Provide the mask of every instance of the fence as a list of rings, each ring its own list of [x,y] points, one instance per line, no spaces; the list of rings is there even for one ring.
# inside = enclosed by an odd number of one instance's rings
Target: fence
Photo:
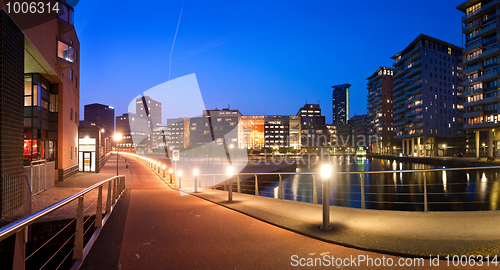
[[[30,214],[31,212],[31,195],[28,181],[26,175],[20,175],[2,174],[1,193],[1,217],[7,219],[17,219]]]
[[[26,166],[23,168],[23,172],[28,178],[30,184],[32,196],[51,187],[55,185],[55,161],[50,162],[42,161],[38,162],[33,162],[32,166]]]
[[[115,205],[125,190],[125,176],[116,176],[100,182],[57,203],[17,221],[0,228],[0,241],[6,240],[9,236],[13,236],[13,248],[14,252],[12,262],[12,269],[21,270],[26,268],[40,269],[44,268],[49,269],[58,269],[62,266],[66,268],[78,269],[81,265],[104,225],[108,219]],[[46,237],[38,234],[36,238],[30,233],[34,224],[60,208],[69,206],[73,202],[77,203],[75,214],[63,228],[53,233]],[[84,196],[97,188],[97,201],[93,202],[84,209]],[[45,248],[54,246],[56,241],[62,243],[58,249],[50,255],[44,254],[39,251]],[[39,246],[31,246],[30,250],[35,250],[29,254],[26,253],[26,244],[37,243],[40,241]],[[9,262],[4,260],[1,265],[3,269],[8,268]],[[103,208],[103,197],[106,198],[105,208]],[[93,207],[95,208],[90,213],[86,212]],[[84,241],[85,238],[89,239],[85,245]],[[69,259],[71,254],[73,260]],[[56,262],[55,258],[61,260]],[[107,186],[107,189],[102,188]]]
[[[363,209],[426,211],[467,210],[500,210],[500,190],[497,175],[500,170],[500,166],[451,168],[402,170],[354,172],[336,172],[328,179],[330,190],[330,204],[333,205],[362,208]],[[234,192],[313,203],[322,203],[322,189],[321,185],[323,178],[319,172],[282,172],[278,173],[238,173],[232,177],[222,174],[208,174],[200,175],[195,190],[202,188],[211,188],[222,189],[229,192]],[[192,187],[193,183],[185,182],[182,187],[188,188]],[[451,176],[452,172],[461,172],[461,177]],[[488,181],[486,174],[490,175],[495,181]],[[403,180],[403,174],[411,174]],[[296,177],[302,177],[302,181],[298,181]],[[489,209],[480,209],[484,207]]]

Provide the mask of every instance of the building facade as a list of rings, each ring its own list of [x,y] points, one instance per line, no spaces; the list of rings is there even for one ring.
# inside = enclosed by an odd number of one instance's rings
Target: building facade
[[[333,112],[332,116],[333,121],[333,125],[347,125],[349,118],[349,90],[351,86],[350,84],[344,84],[332,86],[333,90],[332,97],[332,106]]]
[[[265,120],[264,125],[264,146],[268,148],[288,148],[301,149],[301,120],[300,116],[264,116]]]
[[[93,123],[97,126],[104,130],[103,135],[105,137],[110,137],[114,135],[115,129],[115,122],[114,107],[101,104],[96,103],[92,104],[84,105],[84,121],[87,121]]]
[[[232,148],[234,147],[238,147],[238,135],[240,132],[238,123],[240,122],[241,113],[237,110],[224,109],[220,110],[216,109],[214,110],[205,110],[202,117],[198,117],[190,118],[189,127],[189,146],[194,148],[200,146],[216,141],[221,146],[224,142],[224,138],[228,147]]]
[[[367,80],[367,135],[377,139],[368,146],[372,153],[383,154],[391,153],[393,134],[393,92],[392,88],[393,80],[393,69],[386,67],[379,67]]]
[[[426,35],[421,34],[403,50],[392,57],[394,61],[393,104],[394,138],[402,141],[402,152],[406,155],[431,156],[444,154],[445,150],[442,146],[453,147],[457,148],[464,145],[461,140],[465,141],[465,134],[463,130],[463,91],[462,87],[463,77],[461,68],[462,62],[462,49],[457,46]]]
[[[329,133],[327,131],[325,123],[325,117],[321,115],[321,110],[319,104],[306,104],[300,108],[296,115],[300,117],[301,121],[301,147],[327,147],[329,139],[328,137]]]
[[[462,31],[465,37],[465,47],[463,51],[463,60],[465,80],[464,84],[465,108],[465,128],[469,131],[475,133],[475,153],[478,158],[483,151],[483,155],[492,156],[499,153],[500,134],[498,132],[500,116],[500,101],[498,93],[499,88],[498,83],[500,78],[498,58],[500,54],[499,32],[500,28],[500,21],[497,16],[500,12],[500,0],[483,1],[471,0],[463,3],[456,8],[464,13],[462,20]],[[481,138],[482,132],[486,138]],[[479,148],[482,146],[484,151]]]
[[[26,14],[7,13],[6,2],[0,2],[1,51],[0,56],[1,90],[0,142],[2,150],[0,154],[0,173],[21,174],[23,165],[29,165],[33,162],[55,162],[57,180],[63,180],[78,171],[78,134],[80,61],[79,57],[80,45],[73,23],[74,9],[64,1],[59,1],[59,12],[36,18]]]
[[[364,115],[356,115],[352,117],[349,121],[349,123],[351,130],[351,134],[352,146],[355,147],[361,147],[365,149],[369,147],[369,144],[371,144],[371,137],[368,136],[368,118],[366,114],[362,114]]]

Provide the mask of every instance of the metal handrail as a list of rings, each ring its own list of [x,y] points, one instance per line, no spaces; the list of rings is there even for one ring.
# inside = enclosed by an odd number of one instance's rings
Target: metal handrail
[[[93,244],[102,227],[106,222],[115,205],[125,189],[125,175],[118,175],[99,182],[75,194],[48,207],[28,216],[4,226],[0,228],[0,242],[10,236],[15,235],[15,244],[13,260],[13,269],[24,269],[26,260],[30,257],[26,258],[26,243],[28,240],[28,226],[55,211],[77,200],[78,202],[76,217],[72,222],[76,220],[76,230],[72,237],[74,236],[75,247],[72,251],[74,260],[73,268],[79,268],[90,248]],[[90,228],[83,232],[85,222],[83,216],[84,213],[83,204],[84,195],[92,191],[98,187],[98,194],[96,210],[95,231],[88,243],[84,247],[84,235]],[[107,198],[105,210],[106,214],[103,218],[103,213],[102,187],[108,183]]]
[[[0,241],[19,231],[25,227],[33,223],[44,216],[72,202],[96,188],[108,182],[120,177],[125,177],[122,175],[118,176],[115,176],[95,184],[71,196],[48,207],[26,217],[17,221],[8,224],[0,228]]]
[[[333,174],[349,175],[356,174],[377,174],[400,173],[423,172],[428,172],[451,171],[467,170],[490,169],[500,169],[500,166],[481,166],[479,167],[471,167],[449,168],[422,169],[397,170],[383,171],[359,171],[345,172],[347,171],[341,172],[333,172]],[[235,173],[235,175],[244,175],[248,176],[261,175],[320,175],[320,172],[271,172],[267,173]],[[227,176],[227,174],[202,174],[208,176]]]

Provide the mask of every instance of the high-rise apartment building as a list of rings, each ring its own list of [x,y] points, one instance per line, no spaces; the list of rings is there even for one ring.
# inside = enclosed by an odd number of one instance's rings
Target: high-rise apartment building
[[[450,147],[458,147],[460,139],[465,140],[463,129],[463,90],[461,86],[463,81],[462,68],[462,49],[457,46],[426,35],[421,34],[403,50],[392,57],[395,61],[394,65],[393,90],[393,104],[394,138],[402,141],[403,153],[407,155],[421,155],[426,156],[442,154],[444,150],[437,146],[446,145]]]
[[[114,107],[96,103],[92,103],[94,104],[89,104],[84,106],[84,120],[93,123],[97,126],[104,130],[103,137],[110,137],[114,134],[115,126],[114,122],[115,120],[114,111]]]
[[[392,87],[393,81],[393,69],[386,67],[379,67],[376,72],[366,79],[367,81],[367,134],[376,140],[369,145],[373,153],[384,154],[391,153],[392,142],[393,138],[393,91]]]
[[[300,149],[301,145],[301,116],[265,116],[264,131],[264,143],[265,147],[278,148],[291,148]],[[311,142],[312,145],[315,142]]]
[[[215,141],[217,144],[221,145],[225,142],[227,146],[232,148],[239,146],[238,141],[239,128],[238,124],[240,120],[241,114],[238,110],[222,109],[223,110],[216,109],[214,110],[209,110],[203,111],[203,117],[198,117],[190,118],[189,127],[189,145],[193,147],[201,146]]]
[[[162,120],[161,116],[162,112],[162,105],[159,101],[154,100],[148,96],[144,96],[144,97],[136,99],[136,116],[143,119],[147,119],[147,125],[152,129],[162,126]]]
[[[119,151],[135,151],[135,146],[133,141],[132,132],[130,126],[130,117],[135,115],[134,114],[126,113],[124,114],[116,117],[116,133],[120,134],[123,136],[122,140],[115,145],[116,144],[112,143],[121,150]]]
[[[465,80],[464,84],[465,108],[465,128],[469,131],[473,131],[475,135],[476,156],[479,157],[480,151],[480,133],[483,132],[487,134],[487,139],[482,141],[487,152],[487,156],[492,156],[499,153],[500,134],[498,134],[500,115],[500,101],[498,93],[499,88],[498,83],[500,78],[498,58],[500,54],[500,45],[499,41],[500,35],[500,19],[497,17],[500,12],[500,0],[481,1],[475,0],[468,0],[456,8],[466,14],[462,18],[463,25],[462,30],[465,37],[465,47],[463,51],[463,60]]]
[[[344,84],[332,86],[333,90],[332,97],[332,104],[333,112],[332,116],[333,121],[333,125],[347,125],[349,118],[349,90],[351,86],[350,84]]]

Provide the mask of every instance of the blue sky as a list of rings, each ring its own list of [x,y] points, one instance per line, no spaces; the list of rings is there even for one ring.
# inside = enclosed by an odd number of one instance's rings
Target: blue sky
[[[195,73],[207,109],[231,107],[240,110],[243,115],[294,115],[305,102],[319,103],[328,122],[332,121],[331,85],[351,83],[351,115],[366,113],[366,79],[380,66],[392,66],[391,56],[402,50],[421,33],[461,46],[461,12],[454,8],[464,1],[442,0],[399,1],[395,0],[363,1],[354,0],[346,1],[195,1],[191,0],[159,1],[112,1],[82,0],[75,6],[75,26],[81,45],[80,99],[82,114],[84,104],[96,102],[116,107],[115,115],[127,112],[127,106],[132,99],[143,92],[168,80],[170,53],[181,9],[183,10],[171,60],[171,79]]]

